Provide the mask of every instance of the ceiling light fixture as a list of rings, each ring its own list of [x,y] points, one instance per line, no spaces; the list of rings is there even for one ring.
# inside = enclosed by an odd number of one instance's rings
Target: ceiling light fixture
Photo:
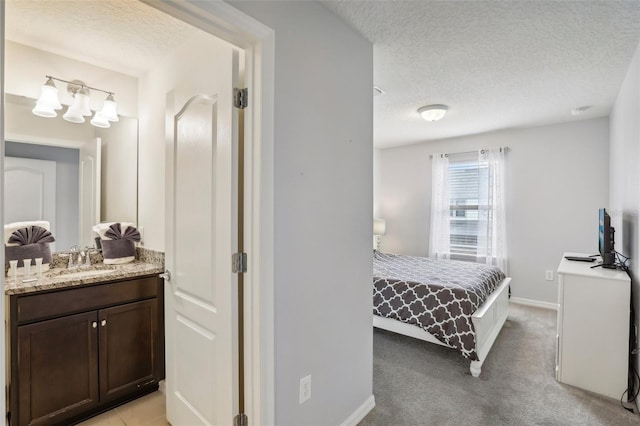
[[[48,118],[52,118],[57,116],[56,110],[62,109],[58,96],[58,90],[53,80],[67,83],[67,91],[73,96],[74,100],[62,117],[67,121],[74,123],[84,123],[85,117],[93,114],[89,106],[90,100],[90,90],[100,91],[108,94],[101,111],[96,111],[94,117],[91,121],[92,125],[103,128],[110,127],[110,121],[118,121],[117,109],[117,105],[114,99],[114,93],[112,92],[88,86],[81,81],[77,80],[69,81],[46,75],[47,81],[42,87],[42,91],[34,109],[32,111],[35,115]]]
[[[449,108],[445,105],[439,104],[424,106],[418,109],[418,113],[421,115],[424,120],[429,121],[437,121],[443,118]]]
[[[580,106],[582,107],[578,107],[571,110],[571,114],[574,116],[576,116],[581,115],[587,111],[592,107],[590,106]]]

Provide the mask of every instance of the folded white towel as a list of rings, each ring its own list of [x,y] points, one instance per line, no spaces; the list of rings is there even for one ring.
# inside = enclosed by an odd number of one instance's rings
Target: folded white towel
[[[31,226],[38,226],[50,231],[50,223],[47,221],[26,221],[22,222],[15,222],[4,225],[4,245],[19,245],[17,244],[8,244],[8,241],[12,233],[19,229],[25,228]]]
[[[110,226],[118,222],[107,222],[103,223],[100,223],[93,226],[92,230],[98,235],[100,239],[105,240],[111,240],[111,238],[105,236],[105,233],[109,230]],[[124,233],[128,227],[135,227],[135,225],[131,223],[124,222],[120,222],[122,233]]]

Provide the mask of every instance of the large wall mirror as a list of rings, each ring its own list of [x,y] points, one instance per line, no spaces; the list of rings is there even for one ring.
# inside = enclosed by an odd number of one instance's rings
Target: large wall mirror
[[[134,118],[120,116],[120,120],[105,129],[92,126],[88,121],[82,124],[69,123],[62,118],[61,114],[54,118],[43,118],[31,114],[36,101],[26,97],[6,94],[5,105],[5,223],[20,221],[45,220],[50,222],[56,241],[53,246],[54,251],[65,251],[77,244],[83,247],[93,245],[92,226],[98,222],[111,221],[123,221],[137,224],[138,121]]]

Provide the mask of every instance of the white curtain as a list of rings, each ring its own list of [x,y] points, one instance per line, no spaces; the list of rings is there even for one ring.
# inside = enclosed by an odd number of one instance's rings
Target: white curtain
[[[429,253],[431,257],[443,259],[449,259],[450,253],[450,210],[449,175],[448,171],[449,165],[449,158],[444,154],[433,154],[432,161],[432,190]]]
[[[477,257],[478,261],[498,267],[507,275],[507,254],[506,231],[505,198],[505,150],[500,148],[481,150],[479,156],[479,169],[481,174],[479,196],[478,247]]]

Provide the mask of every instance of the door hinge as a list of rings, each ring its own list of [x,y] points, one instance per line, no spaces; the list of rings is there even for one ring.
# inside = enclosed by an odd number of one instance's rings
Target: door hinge
[[[247,273],[247,253],[241,252],[243,253],[234,253],[232,256],[232,273]]]
[[[248,104],[248,89],[246,88],[241,89],[237,88],[233,88],[233,101],[234,107],[241,109],[245,109]]]
[[[248,419],[246,414],[243,413],[237,414],[234,419],[234,426],[248,426]]]

